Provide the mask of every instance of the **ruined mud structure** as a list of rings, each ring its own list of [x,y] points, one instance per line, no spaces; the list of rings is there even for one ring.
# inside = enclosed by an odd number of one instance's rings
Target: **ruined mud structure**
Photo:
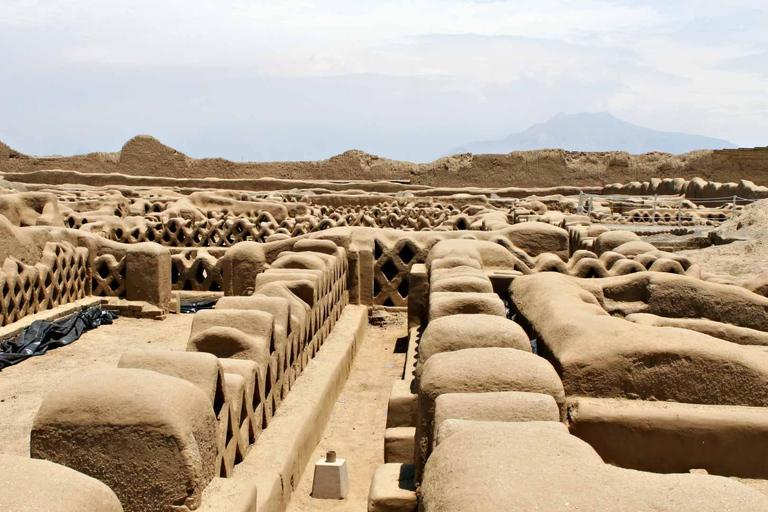
[[[714,251],[744,242],[768,215],[768,188],[746,181],[720,183],[690,176],[531,188],[504,181],[494,188],[455,187],[456,175],[438,187],[395,175],[386,180],[329,181],[232,175],[214,179],[160,172],[184,155],[162,153],[153,167],[128,169],[52,168],[3,147],[7,161],[0,193],[0,339],[11,341],[36,321],[64,319],[95,306],[119,314],[114,324],[83,333],[81,339],[1,369],[0,380],[0,510],[269,512],[286,510],[451,511],[768,511],[768,274],[714,272],[707,267]],[[342,501],[310,497],[315,464],[349,466],[349,492]],[[206,300],[216,306],[184,315],[180,311]],[[323,482],[324,497],[333,496],[333,482]],[[746,251],[741,260],[765,255]]]

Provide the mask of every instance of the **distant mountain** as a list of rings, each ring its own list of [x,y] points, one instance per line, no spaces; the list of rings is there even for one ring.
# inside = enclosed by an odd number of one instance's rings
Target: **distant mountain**
[[[588,152],[623,151],[633,154],[639,154],[655,151],[679,154],[699,149],[738,149],[737,145],[725,140],[690,134],[658,131],[632,124],[621,120],[608,113],[600,112],[596,113],[559,114],[547,122],[534,125],[524,131],[510,135],[502,140],[470,143],[454,150],[451,154],[468,153],[480,154],[485,153],[503,154],[518,150],[559,149]]]

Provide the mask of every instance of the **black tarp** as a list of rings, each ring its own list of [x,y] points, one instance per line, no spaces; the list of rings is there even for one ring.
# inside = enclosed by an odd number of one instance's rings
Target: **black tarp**
[[[0,342],[0,371],[4,368],[18,363],[31,357],[45,354],[48,350],[67,345],[79,339],[83,333],[102,325],[112,324],[113,320],[118,317],[115,313],[96,307],[81,311],[70,317],[52,322],[41,320],[35,321],[23,330],[15,339],[8,339]]]
[[[217,300],[205,300],[207,301],[191,302],[182,302],[180,305],[180,313],[185,314],[192,314],[198,311],[206,309],[211,309],[216,305]]]

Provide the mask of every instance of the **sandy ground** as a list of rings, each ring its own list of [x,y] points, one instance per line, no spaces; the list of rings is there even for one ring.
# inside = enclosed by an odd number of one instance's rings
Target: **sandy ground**
[[[768,200],[761,200],[745,207],[735,216],[729,219],[716,229],[712,234],[724,240],[737,240],[729,244],[712,246],[699,250],[683,251],[679,253],[686,256],[693,262],[700,265],[707,272],[747,279],[768,272]]]
[[[121,354],[127,350],[139,348],[154,348],[184,350],[189,336],[193,315],[169,315],[164,321],[119,317],[112,325],[102,326],[85,334],[73,344],[53,350],[42,356],[31,358],[14,367],[10,367],[0,372],[0,453],[29,456],[29,436],[34,417],[46,394],[55,391],[62,380],[75,373],[94,369],[116,367]]]
[[[370,484],[375,469],[383,463],[384,436],[388,401],[393,382],[401,378],[405,361],[405,353],[395,353],[396,339],[407,335],[405,313],[400,313],[382,327],[370,326],[356,358],[352,371],[334,408],[323,437],[305,470],[302,479],[287,508],[287,512],[302,512],[330,510],[364,512],[367,508],[367,501]],[[338,458],[346,458],[350,482],[350,491],[344,501],[314,499],[310,496],[315,462],[324,457],[327,450],[336,450]]]
[[[754,490],[764,495],[768,496],[768,480],[753,479],[739,478],[735,477],[731,477],[732,479],[742,483],[748,486]]]
[[[729,244],[713,246],[698,250],[691,250],[681,251],[677,254],[687,256],[692,262],[701,266],[704,271],[711,273],[732,276],[747,279],[768,272],[768,240],[749,240],[747,241],[737,241]]]

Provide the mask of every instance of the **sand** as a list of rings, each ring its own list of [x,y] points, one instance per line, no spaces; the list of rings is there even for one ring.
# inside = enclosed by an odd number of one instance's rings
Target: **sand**
[[[194,314],[180,315],[170,315],[163,321],[149,319],[119,318],[111,325],[102,326],[86,333],[78,340],[70,345],[53,350],[41,356],[31,358],[0,372],[0,453],[14,455],[29,456],[29,437],[34,417],[46,394],[56,391],[61,381],[69,376],[82,371],[116,367],[121,354],[130,349],[145,348],[185,350]]]
[[[698,250],[679,251],[679,254],[686,256],[694,263],[701,265],[703,270],[710,273],[719,274],[748,279],[768,271],[768,200],[762,200],[746,206],[735,216],[729,219],[713,231],[712,237],[726,241],[736,240],[724,245],[716,245]]]
[[[768,272],[768,240],[752,240],[750,241],[740,241],[725,245],[712,246],[703,249],[680,251],[678,254],[688,257],[694,263],[700,265],[705,272],[714,274],[727,275],[739,278],[747,279],[755,277],[760,274]]]

